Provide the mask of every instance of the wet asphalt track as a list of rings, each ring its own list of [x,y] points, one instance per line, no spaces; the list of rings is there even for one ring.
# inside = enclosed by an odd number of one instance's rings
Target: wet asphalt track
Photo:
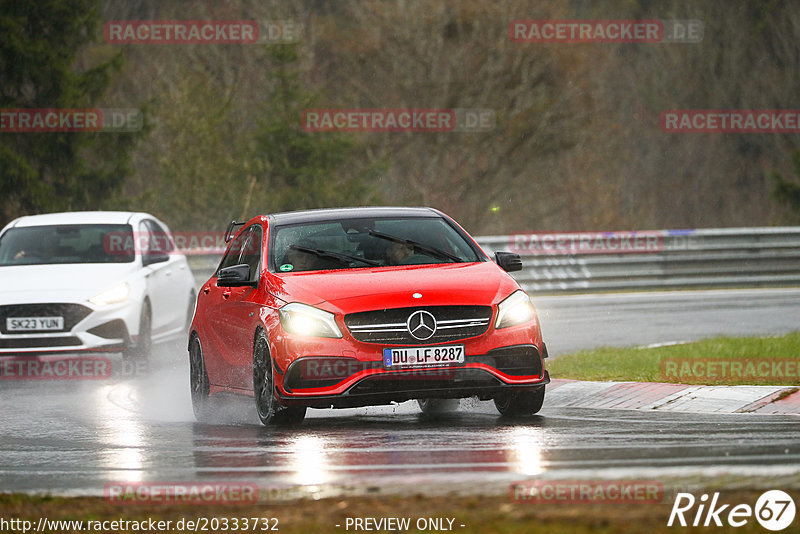
[[[235,481],[256,483],[274,498],[298,496],[281,488],[303,488],[301,492],[321,495],[378,491],[448,492],[504,492],[510,482],[534,476],[579,479],[612,477],[714,481],[751,477],[795,484],[800,477],[800,418],[745,415],[708,415],[562,408],[546,404],[539,416],[517,421],[501,420],[491,403],[463,401],[458,412],[435,421],[423,418],[413,402],[397,406],[342,410],[311,410],[302,426],[291,429],[264,428],[255,423],[251,399],[220,405],[227,424],[199,424],[193,421],[188,392],[188,365],[178,349],[160,346],[149,376],[121,377],[92,381],[0,381],[0,491],[28,491],[100,495],[106,484],[125,482]],[[725,334],[775,334],[799,329],[800,289],[559,297],[536,299],[551,354],[592,346],[661,343]],[[122,361],[114,356],[115,376]]]
[[[689,341],[718,335],[741,336],[781,334],[800,330],[800,288],[778,288],[774,289],[759,289],[684,291],[534,297],[542,325],[543,334],[551,355],[606,346],[612,347]]]

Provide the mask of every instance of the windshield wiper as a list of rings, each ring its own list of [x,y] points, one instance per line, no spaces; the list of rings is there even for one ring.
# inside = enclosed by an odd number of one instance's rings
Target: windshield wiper
[[[437,257],[441,259],[448,259],[459,264],[464,261],[459,257],[437,248],[422,244],[416,241],[395,236],[372,230],[368,230],[369,235],[394,242],[408,245],[414,248],[415,251],[421,252],[430,256]]]
[[[319,249],[312,248],[298,245],[288,245],[291,249],[313,254],[319,257],[331,258],[340,261],[341,263],[349,265],[353,261],[357,261],[372,266],[379,266],[383,264],[375,260],[368,259],[352,255]]]

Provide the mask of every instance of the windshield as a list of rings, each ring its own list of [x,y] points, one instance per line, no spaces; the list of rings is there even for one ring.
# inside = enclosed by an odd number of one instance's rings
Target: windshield
[[[289,272],[351,268],[471,262],[480,261],[478,254],[459,232],[442,218],[373,218],[338,221],[329,221],[278,227],[275,232],[270,261],[273,271]]]
[[[94,225],[59,225],[11,228],[0,238],[0,266],[58,264],[117,263],[128,263],[134,260],[133,247],[115,247],[113,241],[119,240],[132,242],[133,235],[131,225],[92,224]]]

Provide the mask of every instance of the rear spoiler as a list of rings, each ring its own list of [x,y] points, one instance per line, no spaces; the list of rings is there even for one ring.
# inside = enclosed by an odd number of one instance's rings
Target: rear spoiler
[[[234,233],[235,228],[239,226],[243,226],[246,222],[239,222],[232,220],[230,224],[229,224],[225,233],[224,238],[225,243],[230,242],[235,232]]]

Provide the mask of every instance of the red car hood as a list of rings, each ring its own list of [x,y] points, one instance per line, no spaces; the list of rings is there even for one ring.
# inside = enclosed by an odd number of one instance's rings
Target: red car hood
[[[497,303],[518,288],[516,282],[493,262],[429,265],[354,269],[277,275],[280,279],[277,285],[276,296],[288,302],[300,302],[313,305],[328,304],[319,307],[344,314],[371,309],[405,307],[425,305],[488,305]],[[422,298],[413,298],[414,293],[421,294]]]

